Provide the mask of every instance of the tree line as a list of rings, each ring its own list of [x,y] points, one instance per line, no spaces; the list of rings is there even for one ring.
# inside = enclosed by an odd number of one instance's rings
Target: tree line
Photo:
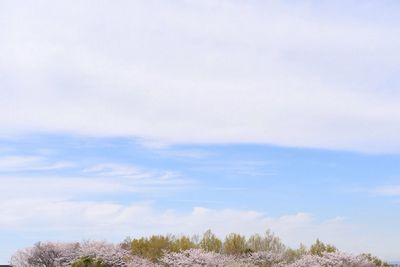
[[[138,266],[157,267],[174,266],[178,267],[191,266],[212,266],[216,267],[223,266],[269,267],[325,267],[338,266],[361,267],[374,267],[389,266],[388,264],[370,254],[353,255],[339,251],[336,247],[330,244],[326,244],[318,239],[309,248],[302,244],[294,249],[286,246],[281,239],[268,230],[263,235],[255,234],[248,237],[233,232],[221,240],[208,229],[202,236],[170,235],[155,235],[139,238],[127,238],[119,244],[113,244],[102,241],[88,241],[72,243],[65,243],[39,242],[32,247],[19,250],[12,257],[10,263],[16,267],[134,267]]]

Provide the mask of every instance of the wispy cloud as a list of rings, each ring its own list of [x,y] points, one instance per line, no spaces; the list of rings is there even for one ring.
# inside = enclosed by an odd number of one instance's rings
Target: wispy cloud
[[[163,157],[169,158],[190,159],[205,159],[211,155],[212,155],[212,152],[204,150],[184,149],[177,149],[165,147],[161,149],[153,149],[154,152]]]
[[[396,183],[389,184],[387,183],[382,185],[366,186],[361,186],[346,188],[342,190],[343,192],[350,193],[359,193],[368,194],[369,196],[380,197],[378,196],[385,197],[393,197],[400,196],[400,185]]]
[[[132,166],[112,163],[101,163],[103,164],[98,164],[84,169],[83,172],[97,175],[98,176],[115,176],[129,178],[138,179],[151,177],[152,175],[149,173],[141,171],[137,168]]]
[[[204,172],[211,171],[224,171],[231,174],[231,175],[245,177],[262,177],[273,176],[277,175],[277,171],[275,166],[271,162],[267,161],[245,160],[222,160],[217,157],[211,158],[211,160],[199,163],[193,170]]]
[[[13,197],[18,197],[22,198],[31,197],[60,197],[68,199],[72,198],[84,199],[88,197],[134,193],[150,193],[161,192],[166,193],[189,188],[195,184],[194,180],[177,172],[168,170],[151,170],[128,164],[122,164],[110,162],[106,163],[96,163],[90,164],[83,162],[64,161],[56,159],[52,159],[53,154],[45,156],[42,154],[4,156],[0,157],[0,182],[2,185],[0,188],[0,201]]]
[[[98,177],[112,177],[115,179],[121,178],[122,179],[126,179],[135,183],[138,185],[147,185],[151,186],[164,185],[188,185],[194,182],[194,181],[187,177],[185,177],[180,174],[173,171],[153,171],[145,170],[129,165],[118,164],[110,163],[102,163],[84,169],[83,172],[88,173],[94,175]]]
[[[42,171],[60,169],[70,168],[75,166],[75,164],[71,162],[65,161],[52,161],[44,157],[38,156],[31,156],[17,155],[15,156],[6,156],[0,157],[0,172],[10,172],[33,171]]]
[[[30,176],[9,176],[11,175],[0,176],[0,183],[4,185],[0,189],[0,201],[12,197],[32,197],[47,196],[84,199],[84,198],[98,195],[136,193],[172,192],[189,188],[195,184],[195,180],[171,173],[150,174],[152,173],[138,173],[135,177],[129,176],[112,175],[88,176],[63,176],[45,175],[29,177]]]
[[[380,186],[376,187],[369,191],[371,192],[378,195],[389,196],[400,196],[400,185],[383,185],[385,186]]]

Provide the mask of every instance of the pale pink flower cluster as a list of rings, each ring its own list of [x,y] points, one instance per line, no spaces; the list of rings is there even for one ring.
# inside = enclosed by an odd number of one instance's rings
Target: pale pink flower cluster
[[[107,266],[120,267],[126,267],[126,262],[130,255],[128,251],[123,249],[118,245],[111,244],[104,241],[86,241],[81,243],[77,252],[78,258],[84,256],[88,256],[94,259],[102,259]]]
[[[132,256],[128,258],[128,262],[126,266],[127,267],[161,267],[161,265],[154,263],[146,259],[136,256]]]
[[[169,253],[163,256],[160,262],[168,266],[179,267],[202,267],[200,266],[216,267],[225,266],[235,261],[234,257],[213,252],[209,252],[199,249],[192,249],[184,251],[175,253]]]
[[[335,252],[333,253],[325,253],[321,256],[313,255],[304,255],[303,257],[291,264],[287,265],[287,267],[374,267],[375,265],[367,260],[364,256],[357,256],[350,254],[342,252]]]
[[[107,266],[120,267],[125,267],[127,266],[126,262],[131,258],[129,252],[116,245],[102,241],[87,241],[80,243],[55,243],[49,242],[36,244],[32,247],[17,251],[11,259],[10,264],[15,267],[33,267],[31,266],[40,267],[70,267],[73,261],[77,260],[81,257],[88,256],[97,259],[102,259]]]
[[[46,242],[44,243],[36,243],[33,247],[20,250],[15,253],[12,258],[10,262],[12,266],[19,267],[30,267],[35,266],[39,267],[56,266],[70,266],[71,262],[76,258],[79,247],[79,243],[58,243]]]
[[[10,262],[14,267],[70,267],[73,262],[81,257],[87,256],[97,259],[102,259],[107,266],[112,267],[159,267],[163,266],[178,267],[200,267],[204,266],[211,267],[234,266],[262,266],[285,267],[374,267],[373,263],[369,262],[365,256],[355,256],[351,254],[341,252],[325,253],[321,256],[306,254],[294,262],[290,263],[285,263],[285,258],[282,253],[268,252],[263,251],[233,256],[214,252],[209,252],[199,249],[192,249],[184,251],[167,253],[160,259],[159,263],[154,263],[140,257],[131,255],[129,251],[123,249],[120,245],[116,245],[102,241],[87,241],[80,243],[54,243],[48,242],[35,244],[33,247],[20,250],[15,253]]]
[[[246,254],[241,257],[241,258],[237,259],[242,263],[250,265],[261,266],[272,266],[279,263],[283,261],[283,254],[279,253],[270,252],[264,251],[258,251],[260,252],[255,252]]]
[[[208,252],[198,249],[192,249],[182,252],[165,254],[161,261],[162,263],[172,267],[187,267],[192,266],[196,267],[205,266],[211,267],[234,266],[262,266],[285,267],[374,267],[375,265],[362,256],[355,256],[351,254],[341,252],[325,253],[321,256],[307,254],[295,262],[289,264],[284,262],[284,258],[282,254],[269,252],[259,252],[251,253],[240,256],[228,256],[212,252]]]

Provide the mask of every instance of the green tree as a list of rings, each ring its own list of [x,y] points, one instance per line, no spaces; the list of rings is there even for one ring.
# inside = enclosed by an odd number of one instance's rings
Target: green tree
[[[280,253],[285,251],[285,246],[277,236],[276,236],[268,230],[267,230],[264,235],[264,236],[257,234],[252,235],[247,241],[247,248],[251,251],[263,251]]]
[[[383,261],[377,257],[372,255],[369,253],[367,254],[361,254],[365,257],[376,266],[379,267],[388,267],[391,266],[387,263]]]
[[[72,263],[71,267],[106,267],[106,266],[102,259],[93,259],[92,257],[86,256],[84,257],[82,257],[78,260]]]
[[[206,251],[209,251],[220,252],[222,247],[222,241],[215,236],[211,231],[212,230],[207,230],[203,235],[202,239],[200,242],[200,248],[201,248]]]
[[[130,250],[132,242],[132,238],[130,237],[126,237],[120,244],[122,248],[126,250]]]
[[[284,253],[284,258],[286,262],[290,263],[295,261],[299,259],[304,255],[308,253],[308,250],[306,246],[302,244],[300,244],[299,248],[295,249],[289,248],[286,249]]]
[[[197,247],[196,246],[196,245],[190,238],[186,236],[183,236],[177,239],[176,239],[172,242],[171,251],[177,252],[186,250]]]
[[[321,255],[325,252],[330,253],[336,252],[338,250],[333,245],[325,244],[318,239],[317,239],[315,243],[310,247],[310,252],[312,255],[316,255],[323,256]]]
[[[240,254],[246,252],[246,239],[245,237],[235,233],[231,233],[226,237],[223,245],[223,249],[226,254]]]
[[[131,244],[131,250],[133,255],[135,255],[146,258],[154,262],[158,261],[164,254],[166,252],[172,251],[173,243],[173,237],[170,236],[154,235],[149,238],[132,239]]]

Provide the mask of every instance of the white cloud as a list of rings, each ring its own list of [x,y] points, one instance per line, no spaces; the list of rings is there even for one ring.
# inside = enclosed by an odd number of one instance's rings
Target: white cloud
[[[170,158],[191,159],[201,160],[213,155],[213,153],[209,151],[198,149],[172,149],[169,147],[156,147],[152,146],[150,147],[146,144],[143,145],[145,146],[149,148],[155,153],[156,153],[162,157]],[[139,143],[142,145],[144,144],[143,143]]]
[[[101,163],[103,164],[98,164],[90,167],[83,170],[84,173],[93,173],[99,176],[110,176],[127,177],[136,179],[147,178],[153,175],[149,174],[151,173],[144,172],[135,167],[127,165],[124,165],[112,163]]]
[[[210,228],[222,237],[231,232],[238,232],[248,235],[258,232],[262,233],[269,228],[281,234],[289,233],[294,234],[291,238],[286,234],[290,241],[301,242],[295,238],[305,235],[304,231],[310,232],[327,223],[317,223],[310,214],[300,213],[274,218],[256,211],[252,211],[229,209],[218,210],[201,207],[194,207],[190,212],[179,212],[172,210],[157,210],[148,203],[119,204],[104,202],[74,201],[54,198],[23,198],[4,201],[0,204],[0,210],[3,215],[0,221],[1,229],[40,231],[46,234],[46,229],[50,229],[71,234],[73,229],[80,232],[72,233],[80,237],[101,235],[109,238],[131,234],[138,235],[147,235],[155,233],[183,233],[190,234],[201,233]],[[312,240],[317,234],[312,234],[306,240]],[[112,235],[107,236],[111,228],[114,229]],[[84,231],[89,231],[85,235]]]
[[[16,155],[12,156],[6,156],[0,157],[0,172],[8,172],[31,171],[41,171],[70,168],[76,165],[71,162],[63,161],[56,162],[52,162],[45,157],[37,156],[33,156]]]
[[[344,190],[344,192],[351,193],[366,193],[372,196],[388,197],[392,196],[393,197],[400,196],[400,185],[398,184],[383,184],[385,185],[381,185],[366,187],[356,187]]]
[[[148,172],[142,171],[129,176],[121,173],[110,173],[86,175],[68,176],[52,175],[28,176],[4,175],[0,176],[0,182],[3,186],[0,189],[0,201],[13,197],[40,197],[42,196],[51,197],[77,198],[81,199],[85,196],[93,196],[98,195],[136,193],[172,192],[193,186],[196,182],[191,179],[172,172]]]
[[[312,243],[317,238],[333,243],[343,249],[357,253],[365,251],[367,243],[369,249],[381,256],[387,256],[384,243],[388,245],[386,241],[375,239],[372,232],[369,236],[360,232],[357,225],[353,225],[341,218],[335,218],[324,221],[316,221],[311,214],[303,213],[298,213],[274,217],[253,210],[225,209],[212,209],[201,207],[193,207],[192,211],[182,212],[171,210],[160,210],[145,202],[140,203],[122,204],[103,202],[75,201],[53,198],[32,198],[30,199],[10,199],[0,203],[0,226],[3,230],[34,233],[43,240],[52,239],[56,235],[57,240],[79,240],[85,238],[108,239],[114,241],[121,241],[128,235],[136,237],[145,235],[170,233],[199,234],[210,228],[221,237],[231,232],[237,232],[248,235],[255,233],[263,233],[266,229],[270,229],[282,238],[284,242],[292,246],[296,246],[301,242],[308,244]]]
[[[387,196],[400,196],[400,185],[387,185],[383,186],[379,186],[369,191],[375,194]]]
[[[40,131],[95,135],[132,136],[157,144],[172,143],[217,143],[238,142],[267,143],[280,145],[381,152],[400,151],[400,121],[399,95],[395,90],[400,82],[392,73],[397,73],[399,35],[396,18],[392,23],[373,22],[368,11],[388,8],[380,4],[362,4],[362,8],[357,7],[360,16],[346,16],[342,11],[344,6],[302,5],[255,1],[250,2],[238,1],[148,1],[122,2],[117,5],[104,2],[95,6],[89,3],[44,1],[34,5],[13,2],[2,3],[0,10],[3,25],[0,30],[0,87],[0,123],[2,132],[21,133]]]
[[[119,194],[140,193],[175,192],[181,190],[190,188],[196,184],[196,181],[177,172],[168,170],[146,169],[128,164],[122,164],[111,162],[107,162],[90,164],[82,162],[61,161],[56,159],[52,159],[52,154],[45,156],[41,152],[41,155],[21,155],[15,154],[11,156],[0,156],[0,185],[0,202],[10,198],[62,197],[66,199],[85,199],[86,196],[92,197],[99,196],[116,196]]]
[[[277,173],[276,169],[273,166],[272,161],[245,160],[234,160],[214,159],[214,160],[198,164],[197,166],[192,168],[193,170],[202,171],[219,171],[223,170],[230,173],[232,175],[246,177],[254,177],[258,176],[262,177],[271,176],[275,176]]]

